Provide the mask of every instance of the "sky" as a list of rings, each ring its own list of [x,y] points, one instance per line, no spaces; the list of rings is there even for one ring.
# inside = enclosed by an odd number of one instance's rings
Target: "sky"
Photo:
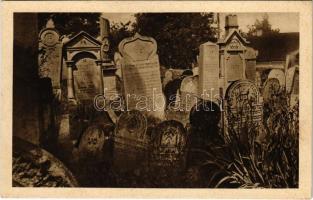
[[[299,17],[298,13],[267,13],[269,17],[269,20],[272,25],[273,30],[274,29],[279,28],[281,33],[282,32],[299,32]],[[239,27],[243,32],[247,32],[248,30],[247,25],[253,25],[256,19],[257,19],[261,20],[263,15],[266,13],[220,13],[220,27],[223,28],[225,23],[225,16],[229,14],[236,14],[238,17],[238,21]],[[102,16],[110,20],[111,22],[120,23],[120,22],[125,23],[129,21],[135,21],[134,14],[135,13],[102,13]]]

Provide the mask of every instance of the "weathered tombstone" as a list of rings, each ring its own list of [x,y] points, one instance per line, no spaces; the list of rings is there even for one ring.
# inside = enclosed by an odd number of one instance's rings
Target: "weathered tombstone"
[[[153,146],[151,158],[151,165],[159,167],[178,167],[182,168],[185,166],[186,146],[187,139],[186,130],[180,122],[173,120],[167,120],[169,121],[164,121],[157,125],[155,132],[152,139],[152,144]]]
[[[278,94],[281,88],[280,81],[278,79],[274,78],[270,78],[269,80],[268,78],[264,84],[262,95],[263,97],[263,102],[265,103],[269,102],[272,98]]]
[[[290,106],[294,106],[299,100],[299,65],[298,67],[297,65],[292,67],[287,70],[286,81],[286,90],[287,92],[290,96]]]
[[[141,112],[136,110],[125,112],[120,115],[118,120],[116,126],[114,137],[114,152],[113,165],[118,168],[124,170],[133,169],[148,158],[148,151],[149,143],[150,139],[146,133],[147,129],[147,120],[145,116]]]
[[[41,78],[45,78],[47,77],[51,79],[52,86],[54,94],[56,95],[56,94],[60,88],[61,78],[62,56],[62,44],[60,40],[60,36],[57,30],[55,28],[54,23],[51,18],[47,23],[45,28],[40,31],[39,36],[39,64],[39,77]]]
[[[193,73],[193,75],[199,75],[199,67],[197,67],[199,66],[195,67],[192,69]]]
[[[148,114],[161,119],[164,118],[165,101],[162,92],[162,85],[161,81],[159,61],[158,56],[156,53],[157,49],[157,43],[153,38],[142,36],[137,33],[133,37],[122,40],[119,45],[119,51],[123,57],[122,62],[122,70],[124,90],[127,107],[129,109],[138,109],[148,111]]]
[[[119,95],[118,86],[118,77],[116,76],[116,72],[118,69],[114,64],[109,58],[108,54],[110,49],[110,43],[109,39],[110,31],[110,27],[109,20],[108,20],[104,18],[100,17],[100,35],[102,43],[101,48],[101,58],[102,64],[101,62],[103,73],[103,86],[104,92],[103,90],[104,97],[108,100],[112,100],[116,99]]]
[[[246,80],[240,80],[232,83],[227,89],[225,97],[226,101],[226,113],[228,126],[239,133],[240,133],[242,127],[255,124],[259,126],[262,120],[263,110],[261,99],[258,88],[250,81]]]
[[[246,68],[245,70],[246,74],[246,78],[254,82],[256,78],[256,63],[257,51],[256,51],[252,48],[251,47],[247,47],[247,49],[245,53]]]
[[[285,85],[285,75],[283,71],[279,69],[272,69],[268,75],[268,78],[266,79],[276,78],[279,82],[280,86],[284,87]]]
[[[114,55],[114,60],[115,66],[117,69],[118,70],[114,73],[121,79],[122,78],[121,65],[121,61],[122,57],[121,56],[117,51]]]
[[[101,54],[101,43],[86,32],[82,31],[76,35],[71,39],[64,44],[65,49],[66,53],[67,75],[67,91],[68,99],[73,99],[84,104],[91,104],[96,96],[103,93],[102,69],[99,62]]]
[[[163,87],[164,89],[167,84],[168,83],[173,80],[173,74],[171,70],[166,70],[165,74],[164,72],[164,77],[162,81],[162,82]]]
[[[219,94],[219,47],[216,43],[208,42],[201,45],[200,44],[199,66],[199,95],[201,95],[203,99],[209,100],[210,99],[214,98],[214,96]]]
[[[93,159],[95,160],[100,159],[103,153],[103,149],[105,141],[106,139],[107,141],[108,137],[102,128],[98,126],[92,125],[87,128],[81,136],[78,148],[80,157],[82,159]]]
[[[189,112],[196,102],[199,97],[198,87],[199,83],[199,76],[187,76],[182,80],[180,88],[180,107],[181,107],[183,111],[187,111]]]
[[[83,57],[76,62],[76,68],[73,73],[74,83],[75,94],[77,99],[78,100],[82,102],[92,102],[95,96],[99,94],[101,94],[101,75],[97,65],[96,66],[95,59],[93,58]]]

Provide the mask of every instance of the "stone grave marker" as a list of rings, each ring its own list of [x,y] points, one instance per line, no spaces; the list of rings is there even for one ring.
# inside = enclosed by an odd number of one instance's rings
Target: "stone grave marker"
[[[216,43],[208,42],[201,45],[200,44],[199,65],[199,91],[198,91],[200,96],[202,95],[204,99],[208,100],[212,98],[205,94],[211,94],[211,89],[213,93],[213,97],[214,96],[219,94],[219,84],[218,86],[219,80],[219,47]]]
[[[260,124],[262,120],[263,110],[262,102],[261,101],[261,97],[258,88],[251,81],[245,80],[240,80],[234,82],[227,88],[225,97],[226,101],[226,113],[228,125],[235,130],[240,132],[241,127],[245,125]]]
[[[167,120],[169,121],[164,121],[158,124],[152,137],[152,146],[153,146],[151,158],[151,165],[159,167],[171,167],[171,166],[183,168],[185,164],[186,148],[187,137],[185,128],[183,126],[180,122],[173,120]]]
[[[78,148],[80,158],[83,159],[100,159],[103,153],[103,149],[105,141],[109,137],[105,135],[104,131],[101,127],[94,125],[92,125],[87,128],[81,136]]]
[[[280,82],[278,79],[274,78],[270,78],[269,80],[268,78],[264,84],[263,90],[262,94],[264,103],[266,103],[270,101],[273,97],[279,93],[281,87]]]
[[[82,31],[74,36],[64,44],[64,49],[66,53],[65,57],[67,66],[67,91],[68,99],[76,101],[83,104],[90,105],[93,101],[95,96],[103,93],[103,85],[101,64],[100,60],[101,46],[101,42],[87,33]]]
[[[88,58],[83,58],[78,60],[76,63],[76,70],[73,71],[74,83],[75,95],[77,99],[78,100],[82,102],[93,101],[94,97],[99,94],[101,94],[101,75],[97,65],[96,66],[95,59],[86,57]]]
[[[299,98],[299,66],[297,65],[288,69],[286,73],[286,90],[287,92],[290,96],[290,105],[293,106],[298,102]]]
[[[189,112],[196,102],[199,97],[198,87],[199,83],[199,76],[187,76],[182,80],[180,90],[181,97],[180,98],[180,104],[183,109],[183,111],[185,111]]]
[[[60,36],[57,30],[55,28],[54,23],[51,18],[47,23],[45,28],[40,31],[39,36],[39,54],[38,58],[39,70],[39,76],[40,78],[44,78],[48,77],[51,79],[52,87],[54,91],[56,94],[56,90],[60,90],[61,77],[62,57],[62,44],[60,40]]]
[[[157,48],[157,43],[153,38],[142,36],[137,33],[133,37],[122,40],[119,45],[119,51],[122,57],[122,71],[124,90],[124,97],[127,103],[126,104],[128,109],[137,109],[147,111],[148,114],[161,119],[164,118],[165,100],[162,91],[162,87],[158,55],[156,54]]]
[[[256,77],[256,63],[257,51],[256,51],[252,48],[251,47],[247,47],[247,49],[245,53],[246,68],[245,70],[246,74],[246,78],[254,82]]]
[[[114,156],[113,160],[114,166],[124,170],[133,169],[148,158],[148,151],[149,143],[150,139],[146,133],[147,129],[147,120],[144,114],[139,111],[135,110],[130,110],[132,111],[125,112],[120,115],[118,120],[116,126],[114,137]]]
[[[166,70],[165,74],[164,72],[164,77],[162,81],[163,88],[165,88],[165,87],[169,82],[173,80],[173,72],[170,70]]]
[[[268,75],[268,78],[266,79],[276,78],[279,82],[280,86],[284,87],[285,85],[285,75],[283,71],[279,69],[272,69]]]

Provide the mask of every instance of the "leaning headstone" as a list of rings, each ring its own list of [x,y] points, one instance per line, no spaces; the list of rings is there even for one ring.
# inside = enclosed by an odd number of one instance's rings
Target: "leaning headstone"
[[[119,51],[122,57],[122,72],[125,97],[127,104],[127,109],[138,109],[148,111],[148,114],[161,119],[164,118],[164,114],[165,102],[164,97],[162,93],[162,87],[158,55],[156,54],[157,50],[157,43],[153,38],[142,36],[137,33],[133,37],[122,40],[119,45]]]
[[[150,139],[146,133],[147,129],[147,120],[145,116],[141,112],[136,110],[125,112],[120,115],[118,120],[116,126],[114,137],[114,148],[113,153],[114,151],[113,165],[120,169],[127,170],[136,168],[140,163],[146,160],[148,155],[148,151],[149,139]]]
[[[226,101],[226,113],[228,126],[234,130],[240,132],[242,127],[248,125],[256,124],[257,125],[261,124],[263,112],[263,108],[260,94],[258,89],[253,82],[246,80],[240,80],[232,83],[227,89],[225,97]]]
[[[280,85],[280,86],[284,87],[285,85],[285,75],[283,71],[279,69],[272,69],[268,75],[268,79],[274,78],[278,80]]]
[[[45,78],[47,77],[51,79],[52,87],[55,94],[61,88],[60,85],[61,79],[60,81],[61,76],[62,56],[62,44],[60,40],[60,36],[58,32],[55,28],[55,27],[53,22],[51,18],[47,23],[45,28],[40,31],[39,36],[39,54],[38,58],[39,70],[39,77],[41,78]]]
[[[268,102],[276,96],[279,92],[281,87],[280,84],[279,80],[275,78],[270,78],[269,80],[268,78],[264,84],[263,90],[262,94],[264,103],[266,103]]]
[[[214,96],[219,94],[219,84],[218,86],[219,80],[219,47],[216,43],[208,42],[201,45],[200,44],[199,65],[199,95],[202,95],[202,98],[208,100],[214,98]]]
[[[157,125],[154,135],[152,137],[152,144],[153,146],[151,158],[151,165],[159,167],[178,167],[183,168],[185,164],[186,148],[187,137],[185,128],[183,126],[180,122],[173,120],[164,121]]]

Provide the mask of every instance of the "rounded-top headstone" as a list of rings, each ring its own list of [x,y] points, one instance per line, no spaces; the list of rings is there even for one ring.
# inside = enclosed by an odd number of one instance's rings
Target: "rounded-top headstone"
[[[285,86],[285,75],[283,71],[279,69],[272,69],[269,74],[268,77],[268,79],[274,78],[278,80],[280,85],[281,86]]]
[[[268,102],[269,101],[275,96],[279,93],[281,87],[280,84],[279,80],[275,78],[271,78],[265,81],[267,82],[264,83],[263,92],[263,99],[264,103]]]
[[[90,156],[95,157],[101,156],[101,155],[103,152],[103,148],[106,138],[104,131],[101,127],[96,125],[91,125],[93,126],[89,126],[84,132],[80,139],[78,149],[81,155],[83,156],[90,157]]]
[[[185,155],[186,142],[187,138],[186,131],[184,127],[180,122],[173,120],[167,120],[169,121],[164,121],[158,124],[152,137],[153,150],[152,155],[152,159],[153,163],[159,166],[163,166],[174,165],[184,161],[183,160]]]

